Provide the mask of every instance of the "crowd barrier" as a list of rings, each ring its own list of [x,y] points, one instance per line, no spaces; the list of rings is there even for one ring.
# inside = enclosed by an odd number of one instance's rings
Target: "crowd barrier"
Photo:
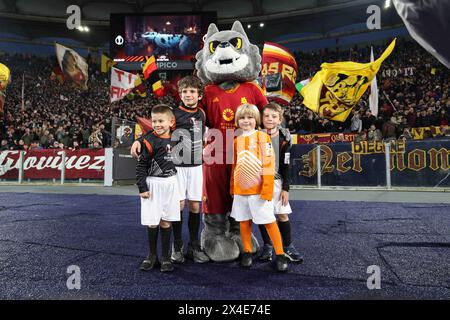
[[[339,187],[384,187],[388,189],[394,187],[415,187],[446,188],[450,187],[450,139],[432,139],[428,140],[394,140],[388,143],[378,142],[345,143],[323,144],[318,145],[306,144],[294,144],[291,151],[291,173],[292,185],[322,187],[326,186]]]
[[[398,187],[450,188],[450,139],[431,139],[429,140],[394,140],[388,143],[382,142],[345,142],[325,144],[293,144],[291,152],[291,182],[292,186],[337,187],[380,187],[388,189]],[[1,151],[0,156],[0,180],[7,181],[25,182],[39,180],[51,180],[61,184],[72,181],[96,180],[107,186],[122,182],[135,184],[135,169],[136,161],[129,155],[129,148],[83,149],[76,151],[65,150]]]
[[[356,133],[314,133],[310,134],[292,134],[294,144],[318,144],[316,143],[324,144],[340,142],[351,142],[355,141]],[[438,127],[440,126],[431,126],[427,127],[417,127],[411,128],[410,132],[413,140],[421,140],[425,138],[425,134],[428,130],[432,137],[437,137],[442,136],[445,131],[448,127],[446,126]]]
[[[18,151],[4,151],[0,152],[0,180],[5,181],[16,181],[19,183],[46,180],[58,181],[62,184],[68,181],[75,180],[81,182],[84,180],[103,181],[105,185],[112,185],[112,164],[113,154],[112,149],[81,149],[76,151],[55,149],[48,149],[44,150]]]

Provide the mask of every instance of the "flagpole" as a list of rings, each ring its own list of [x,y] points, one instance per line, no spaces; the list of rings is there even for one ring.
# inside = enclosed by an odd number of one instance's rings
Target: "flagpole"
[[[394,109],[396,112],[397,110],[394,105],[386,94],[387,93],[383,92],[384,95],[387,99],[391,105]]]
[[[22,105],[22,109],[26,108],[25,107],[24,102],[24,74],[23,72],[22,83],[22,89],[21,93]]]
[[[376,75],[375,75],[370,85],[369,106],[370,109],[373,115],[376,117],[378,116],[378,108],[379,110],[378,101],[378,92],[377,79]],[[370,62],[373,63],[374,61],[373,47],[371,45]]]

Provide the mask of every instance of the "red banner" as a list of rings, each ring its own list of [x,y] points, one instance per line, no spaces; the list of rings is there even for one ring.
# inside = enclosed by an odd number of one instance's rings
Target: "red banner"
[[[285,48],[277,44],[269,42],[265,42],[262,54],[262,65],[261,76],[265,77],[272,74],[280,74],[282,80],[281,90],[273,92],[267,92],[266,94],[267,98],[285,106],[288,106],[296,91],[295,85],[298,69],[297,63],[294,56]]]
[[[104,180],[104,174],[105,153],[104,149],[82,149],[78,151],[63,150],[57,149],[50,149],[46,150],[40,150],[26,151],[24,157],[24,179],[59,179],[61,176],[60,166],[62,161],[63,153],[66,152],[65,167],[65,179],[95,179]],[[19,172],[19,161],[20,151],[4,151],[0,153],[0,179],[17,179]]]
[[[356,134],[350,133],[318,133],[320,134],[297,135],[294,139],[294,144],[305,144],[324,143],[349,142],[353,142],[355,138]]]

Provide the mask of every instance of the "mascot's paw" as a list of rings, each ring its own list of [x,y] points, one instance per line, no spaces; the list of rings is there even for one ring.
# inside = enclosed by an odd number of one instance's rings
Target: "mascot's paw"
[[[202,247],[204,251],[212,261],[217,262],[228,262],[236,260],[239,256],[240,252],[239,248],[236,242],[229,238],[224,236],[210,235],[202,233],[201,237]]]
[[[203,217],[204,224],[205,226],[201,233],[201,246],[210,259],[215,262],[227,262],[236,260],[239,256],[240,251],[238,246],[234,240],[226,236],[226,231],[228,227],[228,222],[225,215],[219,214],[205,214]]]
[[[242,241],[239,233],[231,232],[230,233],[230,238],[236,243],[239,248],[240,254],[242,254],[244,253],[244,249]],[[252,232],[251,238],[252,242],[252,249],[251,253],[254,254],[258,252],[260,248],[258,241]]]

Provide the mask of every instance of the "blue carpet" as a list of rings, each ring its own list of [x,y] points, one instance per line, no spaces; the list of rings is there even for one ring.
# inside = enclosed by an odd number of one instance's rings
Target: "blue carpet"
[[[294,243],[304,255],[306,261],[301,265],[291,264],[288,274],[277,274],[269,263],[257,263],[249,270],[242,270],[237,263],[212,263],[199,265],[189,261],[182,265],[177,265],[173,273],[163,274],[158,271],[142,272],[137,269],[148,250],[146,230],[140,223],[138,197],[127,196],[0,193],[0,299],[268,299],[450,299],[450,206],[442,204],[380,203],[304,201],[290,202],[294,212],[291,216]],[[367,289],[367,269],[371,264],[381,267],[381,290]],[[81,290],[68,290],[66,284],[69,276],[66,272],[69,265],[78,265],[81,271]],[[187,225],[184,225],[184,239],[188,238]],[[255,234],[260,237],[256,227]]]

